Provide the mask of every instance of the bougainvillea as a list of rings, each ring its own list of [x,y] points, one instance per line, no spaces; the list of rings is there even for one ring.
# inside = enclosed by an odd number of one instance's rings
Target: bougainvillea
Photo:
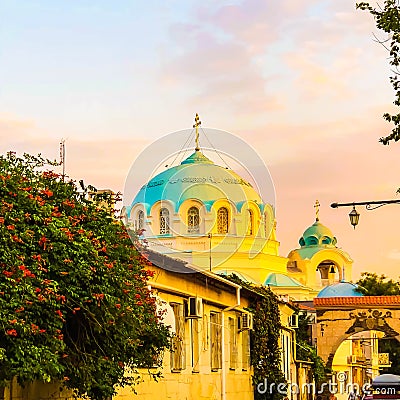
[[[125,373],[127,369],[154,366],[168,342],[168,330],[160,324],[155,311],[154,299],[150,296],[146,282],[150,273],[146,260],[135,250],[122,223],[111,216],[109,210],[85,198],[72,181],[64,182],[57,173],[44,169],[50,165],[42,158],[25,155],[20,159],[12,152],[0,157],[0,382],[4,384],[15,376],[21,384],[36,380],[46,381],[59,380],[80,395],[86,395],[94,399],[102,399],[112,395],[116,384],[125,385],[135,384],[135,375],[128,377]]]

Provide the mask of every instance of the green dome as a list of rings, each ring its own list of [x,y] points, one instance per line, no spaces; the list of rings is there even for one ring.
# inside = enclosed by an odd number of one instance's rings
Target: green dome
[[[284,287],[303,287],[303,285],[295,279],[286,275],[279,273],[270,273],[264,283],[265,286]]]
[[[234,204],[239,211],[244,202],[249,201],[257,202],[262,212],[264,205],[260,196],[250,183],[246,181],[233,171],[229,169],[216,165],[198,150],[178,165],[170,168],[153,177],[148,183],[143,186],[135,197],[132,203],[131,208],[136,204],[141,203],[145,205],[147,212],[149,212],[151,208],[156,202],[165,200],[171,202],[177,212],[180,206],[185,200],[192,199],[200,201],[210,210],[214,202],[220,199],[227,199]]]
[[[332,231],[317,220],[315,223],[305,230],[302,237],[300,238],[299,243],[302,247],[314,246],[325,247],[335,247],[337,240],[333,235]]]

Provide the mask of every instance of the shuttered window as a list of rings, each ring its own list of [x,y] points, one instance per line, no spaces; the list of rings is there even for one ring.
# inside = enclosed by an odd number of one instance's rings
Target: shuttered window
[[[179,371],[185,368],[185,330],[185,324],[184,309],[183,304],[175,303],[171,303],[171,306],[174,312],[175,320],[175,329],[176,331],[172,338],[171,355],[171,371]]]
[[[249,330],[245,330],[241,332],[242,340],[242,370],[248,370],[250,366],[250,332]]]
[[[232,369],[233,370],[237,368],[238,350],[237,345],[237,338],[238,334],[237,323],[236,318],[231,318],[230,316],[229,321],[229,332],[230,360],[230,369]]]
[[[221,317],[220,313],[214,312],[210,314],[210,333],[211,355],[211,370],[215,371],[222,368],[222,334]]]

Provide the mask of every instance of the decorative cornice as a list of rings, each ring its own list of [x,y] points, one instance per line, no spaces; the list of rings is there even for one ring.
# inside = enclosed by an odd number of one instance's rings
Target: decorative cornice
[[[349,297],[341,297],[319,298],[314,298],[313,302],[315,307],[350,306],[369,306],[383,305],[387,306],[394,305],[400,305],[400,295],[394,295],[392,296],[371,296]]]

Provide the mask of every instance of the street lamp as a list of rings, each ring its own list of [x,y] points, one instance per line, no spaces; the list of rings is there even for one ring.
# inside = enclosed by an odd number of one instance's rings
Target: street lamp
[[[356,225],[358,224],[360,215],[355,208],[354,204],[352,210],[349,214],[350,222],[354,229],[355,229]]]
[[[400,204],[400,199],[396,200],[392,200],[372,201],[354,202],[350,203],[332,203],[331,206],[332,208],[345,207],[353,207],[352,211],[349,214],[350,221],[351,225],[355,228],[359,221],[360,215],[355,208],[356,205],[365,205],[366,210],[373,210],[382,206],[390,204]]]

